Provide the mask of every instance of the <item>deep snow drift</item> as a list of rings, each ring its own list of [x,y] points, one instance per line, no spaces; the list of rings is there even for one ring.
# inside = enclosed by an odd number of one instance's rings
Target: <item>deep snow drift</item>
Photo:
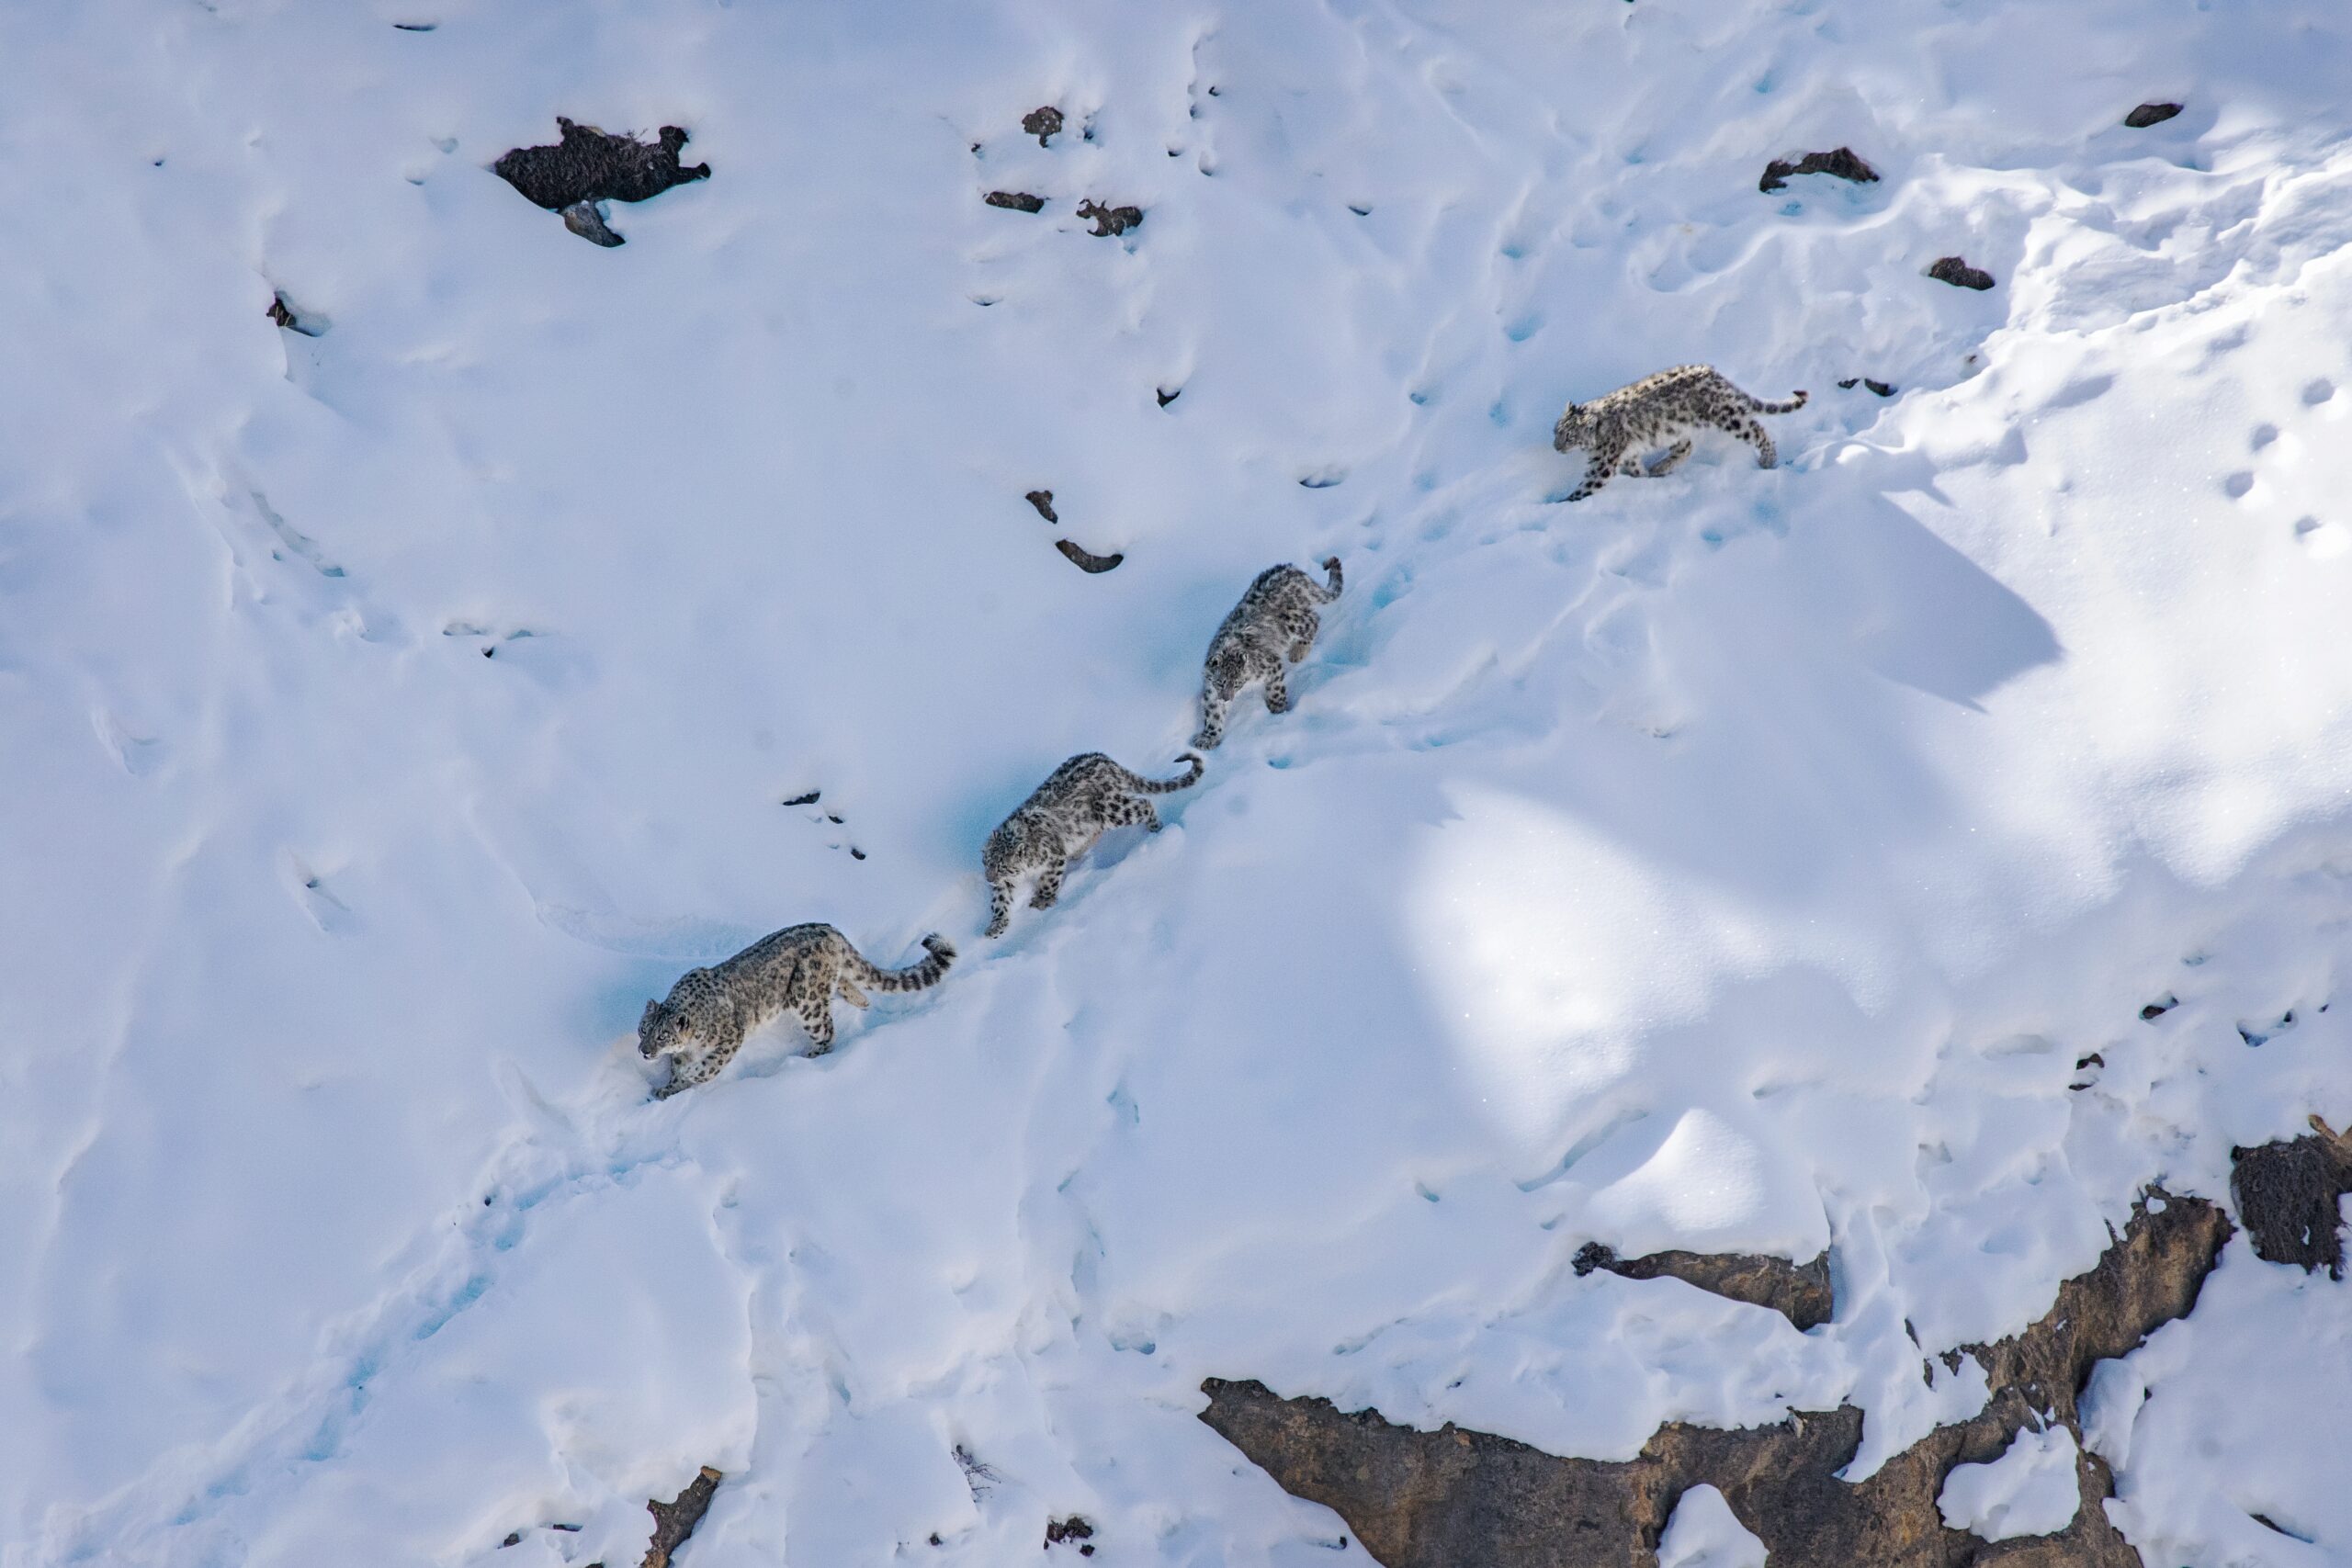
[[[9,375],[0,385],[0,749],[9,760],[0,901],[0,1561],[169,1564],[634,1562],[652,1498],[726,1471],[691,1563],[1001,1562],[1082,1512],[1106,1562],[1323,1564],[1338,1531],[1193,1420],[1208,1374],[1620,1458],[1666,1418],[1741,1425],[1848,1399],[1868,1411],[1861,1471],[1984,1396],[1933,1353],[2020,1328],[2096,1257],[2145,1181],[2226,1200],[2230,1147],[2352,1119],[2340,977],[2352,929],[2352,173],[2340,5],[1422,5],[508,6],[96,0],[0,12]],[[2119,1465],[2117,1520],[2155,1562],[2318,1564],[2352,1555],[2346,1286],[2256,1261],[2236,1239],[2195,1315],[2100,1374],[2093,1444]],[[1244,702],[1204,783],[1076,867],[1060,906],[982,943],[981,835],[1071,751],[1172,772],[1209,633],[1260,568],[1340,554],[1350,581],[1279,720]],[[789,922],[826,919],[886,964],[938,928],[966,952],[942,987],[854,1014],[821,1061],[774,1030],[709,1087],[652,1106],[629,1031],[677,974]],[[1560,403],[1688,360],[1808,408],[1776,421],[1777,472],[1728,444],[1566,507],[1582,464],[1548,447]],[[588,245],[487,170],[562,116],[620,131],[684,126],[712,176],[607,215],[626,247]],[[1588,1243],[1834,1254],[1837,1320],[1806,1335],[1762,1309],[1569,1266]],[[1843,145],[1883,177],[1756,188],[1766,162]],[[1078,203],[1138,207],[1141,227],[1094,238]],[[1923,276],[1953,254],[1996,278],[1981,293]],[[1075,570],[1056,537],[1122,564]]]

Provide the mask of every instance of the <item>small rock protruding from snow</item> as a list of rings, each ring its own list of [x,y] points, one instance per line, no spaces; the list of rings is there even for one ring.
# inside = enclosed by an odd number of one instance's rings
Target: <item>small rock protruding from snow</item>
[[[2077,1473],[2078,1447],[2073,1431],[2063,1426],[2054,1426],[2038,1433],[2021,1430],[1999,1457],[1986,1463],[1957,1465],[1949,1472],[1939,1498],[1939,1511],[1948,1528],[1967,1531],[1989,1541],[2057,1533],[2073,1523],[2080,1504],[2081,1490]]]
[[[680,184],[709,178],[709,164],[683,166],[678,156],[689,138],[682,127],[663,126],[653,142],[642,142],[559,117],[560,143],[513,149],[492,164],[492,171],[537,206],[561,213],[569,230],[601,245],[616,246],[624,242],[606,227],[598,204],[607,200],[643,201]]]
[[[1969,265],[1960,255],[1940,257],[1928,268],[1926,276],[1954,286],[1981,291],[1992,288],[1996,281],[1987,271]]]
[[[2123,124],[2130,129],[2145,129],[2170,119],[2182,112],[2183,105],[2163,101],[2140,104],[2124,118]]]
[[[1024,133],[1036,136],[1041,147],[1047,145],[1050,137],[1063,130],[1065,121],[1062,113],[1057,107],[1044,106],[1031,111],[1022,119],[1022,128]]]
[[[1855,183],[1877,183],[1881,176],[1848,147],[1841,146],[1827,152],[1807,152],[1795,161],[1777,160],[1770,162],[1759,181],[1758,190],[1767,193],[1783,188],[1789,177],[1815,174],[1826,174]]]
[[[1000,190],[987,192],[983,199],[986,205],[1032,214],[1041,211],[1046,204],[1044,198],[1032,193]]]
[[[1660,1568],[1764,1568],[1768,1553],[1762,1541],[1737,1519],[1723,1493],[1712,1484],[1699,1483],[1683,1492],[1658,1543],[1657,1560]]]
[[[2332,1279],[2342,1279],[2344,1263],[2340,1213],[2341,1196],[2352,1188],[2352,1135],[2337,1134],[2320,1116],[2312,1115],[2311,1135],[2232,1150],[2231,1192],[2256,1255],[2266,1261],[2299,1267],[2309,1272],[2324,1268]]]
[[[1090,199],[1080,203],[1077,209],[1077,216],[1095,225],[1090,231],[1093,237],[1111,237],[1123,234],[1140,225],[1144,218],[1142,209],[1134,206],[1108,207],[1100,202]]]

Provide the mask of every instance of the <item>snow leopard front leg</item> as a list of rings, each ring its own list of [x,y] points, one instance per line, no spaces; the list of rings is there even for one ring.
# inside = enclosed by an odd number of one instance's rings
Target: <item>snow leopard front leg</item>
[[[1264,701],[1270,714],[1280,715],[1288,711],[1291,704],[1282,666],[1278,661],[1272,664],[1263,676]]]
[[[990,917],[983,935],[991,938],[1000,937],[1008,927],[1013,894],[1013,879],[1010,876],[989,879]]]
[[[1592,450],[1584,479],[1565,499],[1570,502],[1587,499],[1602,488],[1614,474],[1626,454],[1626,443],[1621,438],[1603,441]]]

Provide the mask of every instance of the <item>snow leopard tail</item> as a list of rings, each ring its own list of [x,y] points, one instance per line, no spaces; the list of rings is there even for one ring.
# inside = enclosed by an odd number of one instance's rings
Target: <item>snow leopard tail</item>
[[[1152,780],[1131,774],[1135,779],[1134,787],[1142,793],[1152,794],[1171,793],[1195,784],[1204,773],[1204,761],[1196,752],[1188,750],[1180,756],[1179,761],[1190,762],[1190,770],[1185,775],[1171,780]]]
[[[934,932],[922,939],[928,956],[915,964],[895,970],[883,970],[859,953],[852,953],[860,981],[886,993],[916,992],[939,983],[957,954],[953,945]]]
[[[1751,412],[1776,414],[1792,412],[1806,405],[1809,395],[1807,391],[1800,389],[1793,392],[1790,400],[1778,402],[1767,401],[1744,393]]]
[[[1322,602],[1329,603],[1341,596],[1343,585],[1343,576],[1340,558],[1336,555],[1326,558],[1322,563],[1327,572],[1327,585],[1318,592]]]

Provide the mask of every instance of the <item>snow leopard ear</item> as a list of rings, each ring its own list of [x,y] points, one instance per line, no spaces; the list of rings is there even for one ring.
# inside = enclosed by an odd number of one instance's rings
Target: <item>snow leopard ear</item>
[[[649,999],[639,1024],[639,1032],[641,1035],[650,1029],[667,1010],[662,1001]]]

